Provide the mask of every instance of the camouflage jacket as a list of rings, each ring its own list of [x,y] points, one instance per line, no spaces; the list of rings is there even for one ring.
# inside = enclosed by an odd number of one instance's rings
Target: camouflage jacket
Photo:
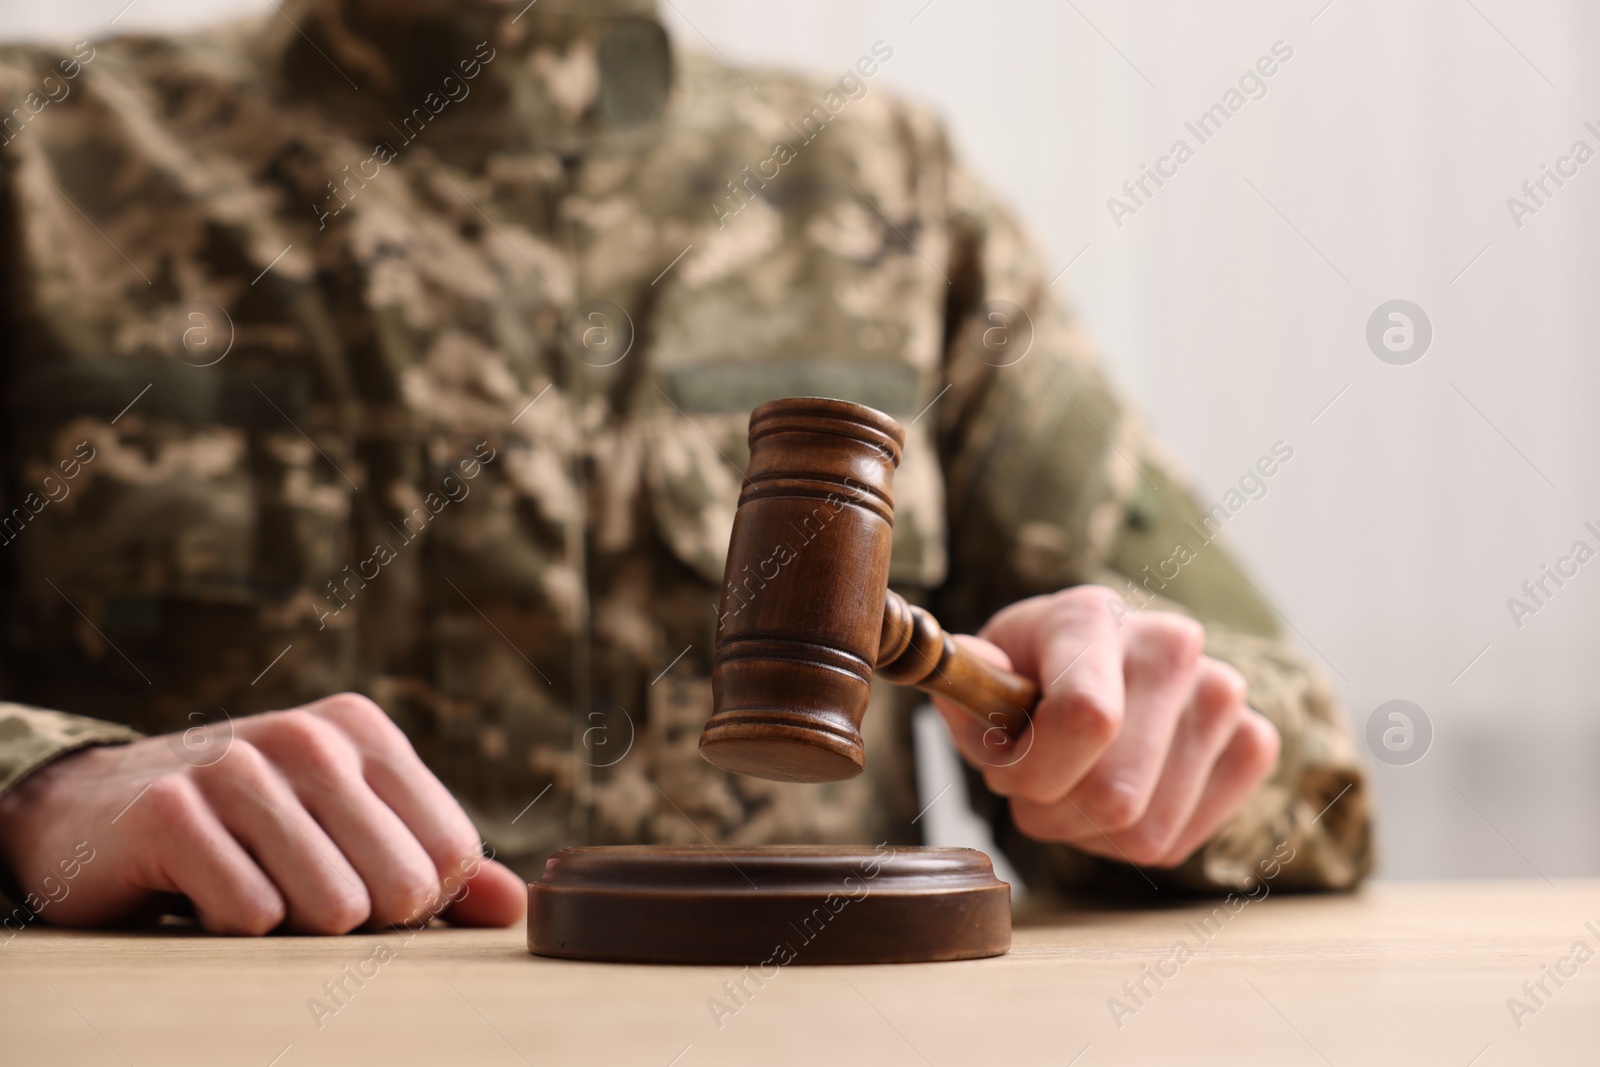
[[[1311,887],[1351,886],[1371,866],[1367,786],[1327,682],[1279,637],[1274,619],[1223,550],[1198,533],[1212,528],[1102,372],[1015,220],[954,160],[938,121],[880,88],[894,43],[863,42],[858,62],[827,79],[745,70],[674,48],[646,0],[547,0],[516,15],[495,5],[373,17],[352,0],[303,0],[261,21],[182,36],[0,50],[0,372],[4,388],[0,601],[0,790],[70,749],[362,691],[387,709],[501,854],[529,869],[564,843],[916,841],[910,695],[878,691],[867,719],[868,773],[851,782],[805,787],[731,778],[699,759],[720,580],[753,406],[777,395],[830,395],[872,404],[906,423],[891,581],[961,631],[1013,600],[1096,579],[1180,605],[1208,624],[1211,653],[1237,666],[1286,742],[1276,776],[1213,842],[1163,884],[1234,887],[1284,841],[1300,855],[1283,881]],[[1020,838],[975,777],[976,800],[1023,871],[1042,885],[1114,884],[1131,871]]]

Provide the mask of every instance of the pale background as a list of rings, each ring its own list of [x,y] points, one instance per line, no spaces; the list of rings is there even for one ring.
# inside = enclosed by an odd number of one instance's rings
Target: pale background
[[[1530,5],[1504,0],[1238,0],[1203,5],[1082,0],[818,0],[802,5],[673,0],[661,6],[679,39],[704,48],[707,38],[734,63],[841,71],[881,38],[896,51],[874,83],[931,103],[948,119],[960,149],[1034,227],[1052,274],[1071,264],[1056,286],[1097,334],[1117,375],[1142,402],[1154,427],[1186,461],[1200,494],[1213,501],[1279,438],[1296,455],[1227,530],[1264,590],[1333,674],[1358,729],[1384,700],[1407,698],[1424,708],[1436,731],[1432,750],[1414,766],[1377,768],[1385,877],[1600,875],[1600,699],[1600,560],[1587,566],[1518,631],[1505,601],[1571,545],[1600,514],[1593,464],[1600,441],[1594,299],[1600,287],[1600,158],[1588,164],[1518,230],[1505,201],[1581,137],[1599,151],[1600,79],[1590,58],[1600,43],[1600,6],[1565,0]],[[99,36],[111,31],[177,27],[267,8],[263,0],[111,0],[29,7],[5,0],[0,37]],[[1279,39],[1294,57],[1137,215],[1113,225],[1105,201],[1184,131]],[[1364,342],[1368,315],[1394,297],[1419,303],[1434,323],[1433,348],[1410,367],[1381,364]],[[940,837],[963,833],[947,800],[928,814]]]

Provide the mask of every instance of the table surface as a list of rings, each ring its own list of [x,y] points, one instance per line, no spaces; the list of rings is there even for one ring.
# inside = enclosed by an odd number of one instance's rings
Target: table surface
[[[734,1000],[723,985],[740,977],[740,968],[603,965],[539,959],[526,954],[522,931],[427,930],[332,938],[215,939],[181,929],[106,935],[31,928],[0,946],[0,1064],[301,1066],[311,1064],[583,1064],[691,1067],[708,1064],[1026,1065],[1194,1064],[1472,1065],[1600,1063],[1600,924],[1600,881],[1376,884],[1352,896],[1270,896],[1202,924],[1214,903],[1133,910],[1061,909],[1018,916],[1013,949],[1006,957],[971,962],[867,967],[788,967]],[[331,999],[323,984],[342,981],[349,993]]]

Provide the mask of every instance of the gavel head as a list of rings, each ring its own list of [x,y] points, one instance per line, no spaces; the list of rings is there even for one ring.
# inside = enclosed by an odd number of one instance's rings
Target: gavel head
[[[865,764],[860,725],[865,714],[884,621],[893,521],[892,477],[904,445],[904,431],[891,417],[863,405],[831,399],[795,398],[767,402],[752,413],[749,428],[750,463],[734,522],[721,601],[712,681],[714,710],[699,741],[702,756],[724,770],[781,781],[812,782],[843,780],[859,774]]]

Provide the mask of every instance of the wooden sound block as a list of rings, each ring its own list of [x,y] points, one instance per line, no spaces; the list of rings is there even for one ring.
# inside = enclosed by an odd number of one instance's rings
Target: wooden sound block
[[[1002,955],[1009,950],[1011,935],[1010,885],[996,878],[989,857],[973,849],[881,846],[726,846],[623,846],[567,848],[549,858],[542,878],[529,887],[528,944],[533,954],[573,959],[664,964],[722,964],[776,967],[791,964],[845,964],[946,961]]]

